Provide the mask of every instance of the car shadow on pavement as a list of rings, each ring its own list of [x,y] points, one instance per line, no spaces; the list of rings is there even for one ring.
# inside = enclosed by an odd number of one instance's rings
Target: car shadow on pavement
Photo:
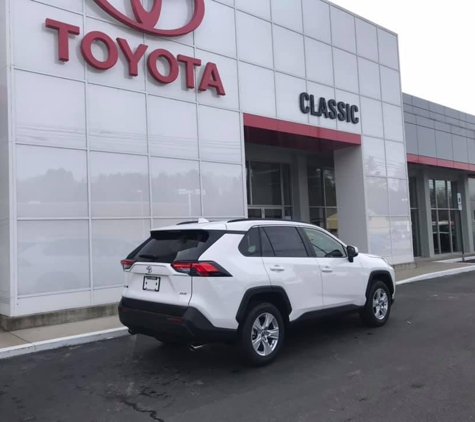
[[[228,373],[230,368],[240,372],[249,368],[243,360],[238,347],[232,345],[216,344],[206,345],[194,351],[184,346],[174,346],[163,344],[153,339],[137,335],[136,340],[140,353],[136,358],[150,366],[150,364],[175,366],[188,371],[205,367],[213,368],[218,373],[221,369]],[[316,321],[303,323],[287,330],[285,344],[281,354],[276,362],[303,357],[307,354],[312,354],[334,344],[345,342],[358,342],[366,336],[372,336],[376,330],[370,329],[362,325],[358,317],[353,315],[343,315],[341,316],[329,317]]]

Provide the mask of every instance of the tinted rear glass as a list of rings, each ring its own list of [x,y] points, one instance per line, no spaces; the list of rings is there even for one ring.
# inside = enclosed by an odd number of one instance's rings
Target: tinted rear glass
[[[152,262],[171,263],[177,261],[195,261],[215,242],[225,233],[221,231],[189,230],[178,230],[176,231],[157,231],[152,233],[150,238],[130,254],[127,258],[142,262]]]

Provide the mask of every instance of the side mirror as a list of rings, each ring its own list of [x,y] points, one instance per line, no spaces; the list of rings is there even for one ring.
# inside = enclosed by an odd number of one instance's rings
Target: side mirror
[[[351,246],[347,246],[347,251],[348,259],[350,262],[354,262],[354,258],[358,256],[359,252],[357,247]]]

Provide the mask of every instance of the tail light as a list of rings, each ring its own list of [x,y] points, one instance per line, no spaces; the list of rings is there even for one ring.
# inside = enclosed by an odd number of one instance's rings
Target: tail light
[[[135,260],[125,259],[120,261],[124,271],[128,270],[135,264]]]
[[[229,277],[232,275],[223,268],[214,262],[208,262],[173,262],[172,267],[175,271],[197,277]]]

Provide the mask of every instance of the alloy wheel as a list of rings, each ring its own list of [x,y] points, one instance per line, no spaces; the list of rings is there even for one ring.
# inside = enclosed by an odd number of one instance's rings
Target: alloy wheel
[[[276,348],[280,338],[279,326],[276,318],[270,313],[266,312],[257,317],[253,324],[251,332],[251,339],[253,347],[256,353],[264,357],[269,356]]]
[[[373,298],[373,312],[375,316],[378,320],[384,320],[388,312],[389,306],[389,299],[387,294],[385,290],[380,288],[375,291]]]

